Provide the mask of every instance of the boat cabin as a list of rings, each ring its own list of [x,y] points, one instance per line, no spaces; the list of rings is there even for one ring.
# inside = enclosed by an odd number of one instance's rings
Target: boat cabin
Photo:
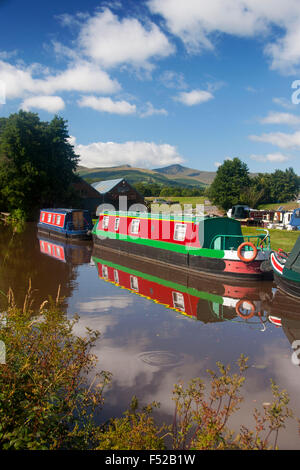
[[[46,233],[58,236],[66,237],[83,239],[90,236],[89,233],[93,227],[90,213],[86,210],[74,209],[42,209],[40,212],[40,216],[38,224],[38,230]]]
[[[241,230],[240,222],[234,219],[219,217],[175,216],[177,215],[154,214],[130,212],[107,212],[101,214],[95,227],[94,231],[110,238],[122,239],[129,238],[133,241],[139,239],[170,243],[175,247],[176,245],[186,249],[202,248],[215,249],[236,249],[242,241],[244,241]]]

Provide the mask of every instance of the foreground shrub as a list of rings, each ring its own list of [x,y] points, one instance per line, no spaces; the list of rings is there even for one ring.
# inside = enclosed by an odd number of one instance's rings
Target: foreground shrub
[[[41,306],[39,314],[34,315],[31,309],[32,301],[32,292],[30,288],[22,309],[15,306],[12,291],[8,297],[8,307],[5,313],[0,331],[0,338],[6,346],[6,364],[2,364],[0,370],[0,449],[29,449],[86,448],[92,445],[91,424],[94,420],[95,413],[101,408],[103,401],[103,388],[108,381],[109,374],[102,372],[95,377],[93,389],[89,384],[88,375],[95,365],[96,359],[91,353],[91,349],[98,336],[97,332],[88,331],[85,338],[75,337],[72,331],[77,319],[69,321],[59,307],[59,300],[46,302]]]
[[[217,372],[208,370],[210,379],[207,386],[199,377],[192,380],[187,384],[175,384],[173,392],[175,411],[172,425],[158,425],[153,418],[153,408],[159,406],[155,402],[139,411],[137,399],[133,398],[130,408],[121,418],[113,418],[104,424],[99,424],[99,414],[103,405],[103,392],[110,379],[110,373],[103,371],[91,378],[97,360],[91,351],[100,333],[87,329],[85,338],[76,336],[72,331],[79,318],[69,320],[62,310],[58,293],[56,300],[50,299],[41,305],[38,312],[33,311],[33,292],[30,285],[22,307],[16,305],[12,291],[7,294],[7,309],[0,319],[0,342],[5,348],[0,356],[0,449],[78,449],[119,450],[161,450],[167,448],[188,450],[221,449],[277,449],[279,431],[285,427],[286,420],[292,417],[292,411],[288,408],[289,398],[285,391],[280,391],[277,385],[271,382],[273,401],[265,405],[261,411],[254,409],[255,431],[242,425],[238,434],[228,428],[229,418],[237,412],[242,401],[241,389],[245,380],[244,374],[247,368],[247,358],[241,356],[237,363],[237,371],[233,373],[230,367],[219,363]]]

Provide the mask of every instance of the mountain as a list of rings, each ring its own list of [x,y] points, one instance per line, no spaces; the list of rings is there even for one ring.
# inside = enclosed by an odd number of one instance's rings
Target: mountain
[[[185,167],[179,164],[174,164],[162,168],[158,168],[153,170],[162,174],[169,178],[171,178],[179,182],[183,182],[184,184],[188,184],[195,185],[195,180],[204,184],[207,185],[211,184],[215,177],[216,172],[202,171]]]
[[[129,183],[133,184],[138,182],[149,183],[156,183],[169,186],[188,186],[192,187],[197,186],[205,186],[211,183],[214,177],[215,173],[211,172],[203,172],[178,165],[172,165],[162,168],[151,170],[132,167],[129,165],[121,165],[123,166],[111,167],[87,168],[81,166],[77,167],[77,174],[90,183],[97,181],[110,179],[125,178]]]

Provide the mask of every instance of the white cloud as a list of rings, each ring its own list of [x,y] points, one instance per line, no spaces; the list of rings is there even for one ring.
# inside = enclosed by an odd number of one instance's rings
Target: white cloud
[[[145,26],[136,18],[126,18],[120,19],[107,8],[102,11],[98,12],[83,24],[78,37],[78,43],[84,54],[105,67],[111,67],[121,64],[128,64],[145,67],[151,67],[148,61],[154,57],[166,57],[173,53],[175,49],[168,39],[162,32],[157,25],[149,21]]]
[[[280,153],[269,153],[271,154],[263,155],[258,155],[252,154],[250,157],[251,159],[262,162],[284,162],[289,160],[291,158],[287,156]]]
[[[140,115],[142,118],[147,117],[154,115],[168,115],[168,111],[163,108],[161,108],[159,109],[154,107],[151,102],[147,102],[146,105],[145,110],[140,112]]]
[[[298,125],[300,122],[300,117],[290,113],[289,113],[270,112],[266,117],[259,121],[263,124],[279,124],[294,125]]]
[[[110,97],[106,97],[84,96],[78,102],[79,107],[89,107],[98,111],[102,112],[106,112],[110,113],[123,115],[134,114],[136,113],[136,105],[133,105],[128,102],[124,100],[120,101],[113,101]]]
[[[260,142],[269,143],[273,145],[277,146],[281,148],[300,148],[300,131],[290,134],[279,132],[262,134],[261,136],[254,135],[248,136],[251,140]]]
[[[65,104],[62,98],[58,96],[49,96],[45,95],[43,96],[36,96],[29,98],[25,99],[21,105],[21,109],[28,111],[33,108],[41,109],[53,113],[55,113],[65,108]]]
[[[77,144],[75,137],[71,137],[70,141],[75,147],[76,153],[80,155],[80,164],[88,168],[115,166],[127,164],[151,169],[154,165],[159,166],[164,166],[177,163],[182,163],[184,160],[177,151],[176,147],[168,144],[156,144],[152,142],[135,141],[131,141],[123,143],[109,142],[95,142],[87,145]]]
[[[117,81],[110,78],[109,75],[98,66],[87,62],[72,63],[64,70],[60,71],[55,74],[50,74],[48,70],[39,65],[31,66],[26,66],[22,64],[13,65],[7,62],[0,60],[0,80],[6,84],[6,94],[7,98],[17,98],[32,94],[36,95],[45,94],[49,95],[61,91],[95,92],[102,93],[113,93],[119,91],[121,87]],[[42,71],[43,77],[39,78]],[[38,71],[39,77],[36,77]]]
[[[201,90],[193,90],[189,92],[180,92],[174,99],[188,106],[191,106],[203,103],[204,102],[208,101],[214,98],[213,94],[207,91]]]
[[[256,0],[211,0],[207,2],[196,0],[191,0],[187,3],[176,0],[149,0],[148,4],[151,11],[164,17],[168,29],[174,34],[181,38],[190,52],[199,52],[204,49],[213,50],[215,39],[221,34],[225,34],[248,38],[263,37],[265,44],[265,53],[271,60],[271,68],[279,70],[284,73],[292,73],[295,66],[300,65],[300,4],[298,0],[270,0],[266,1]],[[281,33],[273,34],[273,26],[280,28]]]

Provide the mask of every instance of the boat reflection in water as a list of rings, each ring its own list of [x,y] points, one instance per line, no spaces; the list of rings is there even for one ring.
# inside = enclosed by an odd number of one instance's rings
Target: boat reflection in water
[[[40,248],[40,252],[64,263],[68,263],[72,265],[77,265],[86,264],[90,262],[91,257],[92,247],[91,243],[81,242],[71,243],[67,241],[59,241],[51,239],[44,237],[38,236]]]
[[[267,313],[269,321],[278,327],[282,329],[290,343],[294,352],[292,356],[292,362],[297,365],[300,365],[300,305],[299,300],[296,300],[286,295],[279,290],[274,290],[272,298],[268,299],[266,303],[263,303]]]
[[[94,247],[92,259],[97,269],[100,278],[137,294],[203,323],[220,322],[227,320],[240,321],[258,325],[259,329],[265,330],[268,320],[262,308],[265,301],[272,297],[272,282],[250,283],[229,280],[227,281],[213,280],[202,274],[185,272],[178,267],[162,265],[156,262],[112,251],[106,248]]]

